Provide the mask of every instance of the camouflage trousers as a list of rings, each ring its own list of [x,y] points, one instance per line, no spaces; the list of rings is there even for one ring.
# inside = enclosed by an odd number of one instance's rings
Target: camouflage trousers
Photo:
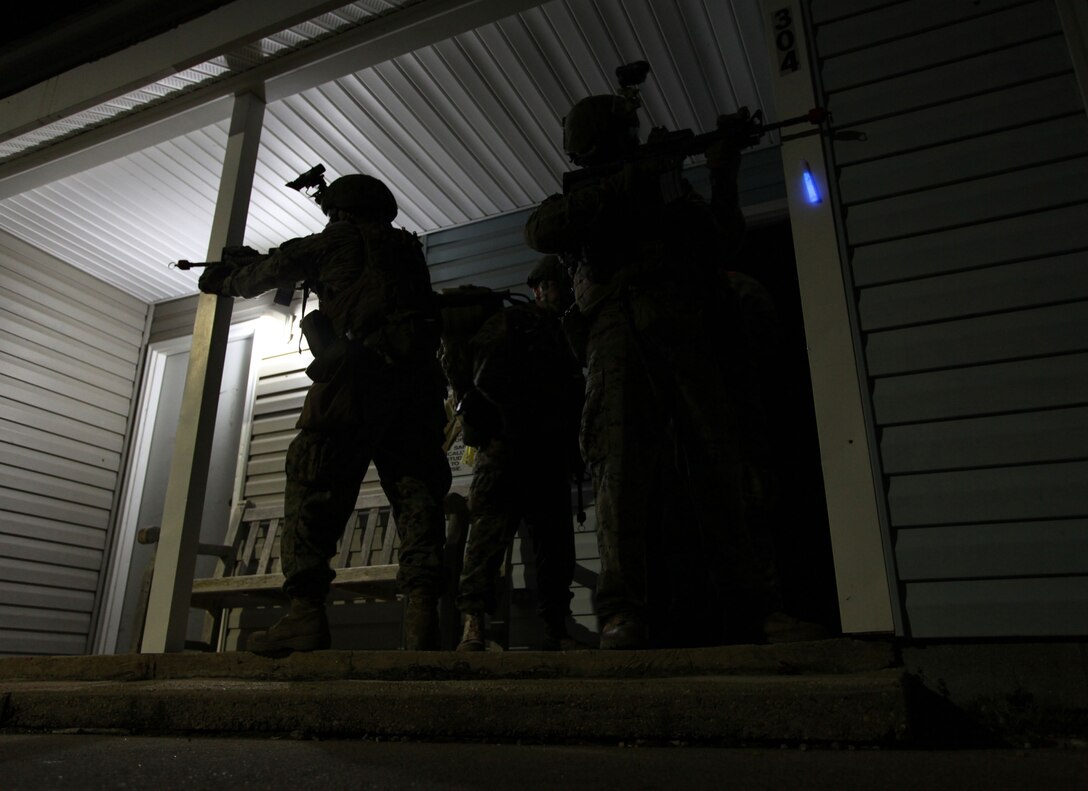
[[[525,524],[532,545],[537,585],[537,611],[546,624],[560,626],[569,614],[575,559],[570,483],[562,454],[548,451],[546,443],[555,441],[553,435],[538,442],[493,440],[479,451],[471,485],[469,502],[472,519],[458,592],[457,605],[462,612],[494,612],[501,565],[520,525]]]
[[[772,608],[775,595],[772,571],[758,558],[744,518],[743,471],[737,430],[724,378],[699,312],[683,298],[663,290],[652,294],[632,289],[607,299],[593,316],[589,332],[587,389],[581,436],[582,451],[595,485],[598,545],[601,559],[595,602],[601,620],[622,612],[649,619],[652,577],[660,578],[662,550],[683,555],[689,572],[705,571],[724,618],[724,609],[754,611]],[[679,507],[664,507],[670,500]]]
[[[443,449],[445,414],[440,392],[425,372],[386,367],[372,367],[351,397],[354,414],[338,432],[328,414],[319,421],[300,421],[301,430],[288,448],[286,463],[285,520],[281,542],[281,561],[285,576],[284,591],[295,598],[323,598],[335,574],[329,565],[357,501],[361,484],[371,462],[375,464],[383,491],[390,502],[400,541],[398,583],[403,592],[421,588],[439,594],[446,586],[444,563],[445,526],[443,501],[451,482],[451,472]]]

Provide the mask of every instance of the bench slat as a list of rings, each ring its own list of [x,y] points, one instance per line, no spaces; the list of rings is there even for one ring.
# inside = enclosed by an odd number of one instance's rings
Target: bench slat
[[[340,541],[340,546],[335,560],[332,566],[335,569],[341,569],[348,565],[348,561],[350,557],[355,535],[357,534],[360,517],[358,511],[353,511],[348,520],[347,525]]]
[[[378,559],[378,565],[386,565],[391,563],[393,551],[394,541],[397,535],[397,531],[393,514],[390,510],[385,526],[385,532],[383,544]]]
[[[267,529],[264,535],[264,543],[259,561],[256,570],[257,575],[269,573],[271,562],[272,553],[282,520],[278,518],[269,520]]]

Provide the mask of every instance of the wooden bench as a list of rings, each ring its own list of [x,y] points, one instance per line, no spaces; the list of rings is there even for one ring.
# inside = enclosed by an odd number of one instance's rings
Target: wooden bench
[[[279,546],[283,517],[282,505],[257,507],[248,501],[233,508],[224,544],[201,544],[198,553],[217,558],[214,576],[194,579],[190,605],[208,612],[202,639],[186,646],[206,650],[217,650],[225,643],[224,614],[232,608],[263,605],[282,606],[287,602],[281,589],[284,579],[279,562]],[[361,495],[330,565],[336,574],[331,586],[329,601],[366,599],[391,601],[399,598],[396,582],[399,540],[388,502],[380,495]],[[467,502],[462,494],[452,491],[445,500],[447,539],[445,557],[449,578],[454,585],[460,574],[469,520]],[[460,619],[449,592],[440,603],[444,647],[453,647],[460,635]],[[143,544],[154,544],[158,541],[159,527],[140,529],[136,540]],[[137,614],[136,632],[142,632],[146,611],[146,593],[150,588],[150,573],[144,580],[145,595]]]

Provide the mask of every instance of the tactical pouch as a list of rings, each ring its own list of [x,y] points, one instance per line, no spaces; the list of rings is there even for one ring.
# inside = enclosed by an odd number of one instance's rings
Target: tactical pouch
[[[335,342],[336,336],[331,319],[319,310],[313,310],[303,316],[300,322],[300,329],[307,342],[310,350],[316,359],[321,356]]]

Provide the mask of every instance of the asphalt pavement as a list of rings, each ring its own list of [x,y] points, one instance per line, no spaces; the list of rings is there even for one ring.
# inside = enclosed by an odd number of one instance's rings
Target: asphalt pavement
[[[683,746],[582,746],[260,738],[152,737],[103,734],[0,734],[0,790],[13,791],[152,789],[156,791],[318,789],[329,791],[368,789],[438,791],[469,789],[565,790],[748,789],[755,791],[857,789],[948,791],[1023,789],[1057,791],[1088,789],[1088,749],[1079,746],[1063,749],[940,750],[755,748],[714,748]]]

